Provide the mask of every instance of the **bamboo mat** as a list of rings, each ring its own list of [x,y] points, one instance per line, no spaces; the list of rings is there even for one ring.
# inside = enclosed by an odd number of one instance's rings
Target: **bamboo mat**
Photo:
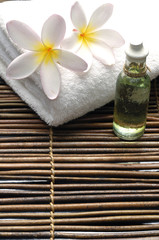
[[[159,104],[159,83],[154,79],[152,86],[147,124],[145,134],[140,140],[133,142],[120,141],[112,132],[113,102],[81,118],[57,128],[48,127],[1,79],[0,81],[0,205],[0,239],[49,239],[72,239],[136,239],[155,240],[159,239]]]

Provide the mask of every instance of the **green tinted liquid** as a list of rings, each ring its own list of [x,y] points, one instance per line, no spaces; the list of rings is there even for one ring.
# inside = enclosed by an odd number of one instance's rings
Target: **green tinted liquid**
[[[143,76],[145,77],[136,78],[132,78],[128,76],[123,73],[121,73],[118,78],[116,88],[116,93],[114,111],[114,115],[113,128],[116,135],[122,139],[129,140],[134,140],[138,138],[143,135],[145,129],[146,123],[146,118],[149,100],[150,88],[150,79],[148,75]]]

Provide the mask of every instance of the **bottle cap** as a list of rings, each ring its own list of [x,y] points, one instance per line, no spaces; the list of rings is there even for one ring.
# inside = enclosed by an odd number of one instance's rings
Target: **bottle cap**
[[[127,50],[125,51],[127,59],[131,62],[142,62],[146,61],[146,58],[149,52],[147,51],[149,50],[144,47],[142,42],[134,42],[130,43],[130,44]]]

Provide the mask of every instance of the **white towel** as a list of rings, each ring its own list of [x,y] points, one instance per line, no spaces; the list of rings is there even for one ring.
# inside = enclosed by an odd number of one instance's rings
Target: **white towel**
[[[109,102],[114,99],[115,85],[117,77],[123,66],[125,58],[124,47],[115,50],[116,64],[112,66],[106,66],[94,59],[93,64],[89,72],[81,74],[77,74],[61,67],[60,68],[62,79],[61,90],[57,99],[53,100],[49,100],[43,92],[38,73],[36,73],[26,79],[18,80],[9,80],[6,76],[6,68],[11,61],[22,52],[8,37],[5,26],[6,22],[13,19],[23,21],[29,25],[39,34],[44,21],[51,15],[55,13],[60,14],[66,20],[67,28],[67,35],[70,35],[73,27],[70,18],[70,9],[75,0],[56,0],[58,1],[47,0],[43,1],[37,0],[30,2],[8,2],[0,4],[0,15],[1,19],[0,24],[0,75],[28,105],[30,105],[45,122],[50,125],[57,126],[64,123],[81,116]],[[150,76],[152,80],[159,75],[159,42],[158,25],[159,21],[158,10],[158,0],[153,0],[153,6],[151,1],[143,1],[111,0],[114,6],[114,11],[112,16],[103,28],[111,28],[121,33],[128,43],[131,38],[134,34],[136,38],[142,31],[143,41],[148,46],[150,54],[146,63],[151,70]],[[93,11],[99,6],[107,1],[102,0],[98,1],[80,0],[79,1],[86,13],[88,19]]]

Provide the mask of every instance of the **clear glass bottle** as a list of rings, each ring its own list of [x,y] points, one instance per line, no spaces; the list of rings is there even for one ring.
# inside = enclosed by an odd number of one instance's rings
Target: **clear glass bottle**
[[[138,44],[132,44],[132,42],[126,52],[126,58],[125,65],[122,72],[119,74],[116,85],[115,103],[114,108],[114,112],[113,129],[115,134],[120,138],[126,140],[135,140],[142,136],[144,132],[146,124],[146,119],[148,107],[150,91],[151,84],[150,82],[150,78],[147,73],[146,60],[147,54],[148,56],[148,51],[144,48],[142,43]]]

